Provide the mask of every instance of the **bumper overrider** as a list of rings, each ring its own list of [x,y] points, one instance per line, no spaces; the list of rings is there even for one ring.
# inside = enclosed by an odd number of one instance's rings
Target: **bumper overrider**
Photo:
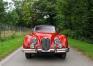
[[[56,49],[43,50],[41,49],[24,49],[23,47],[22,51],[26,53],[34,53],[43,52],[47,52],[51,53],[49,52],[58,53],[62,53],[69,52],[69,48]]]

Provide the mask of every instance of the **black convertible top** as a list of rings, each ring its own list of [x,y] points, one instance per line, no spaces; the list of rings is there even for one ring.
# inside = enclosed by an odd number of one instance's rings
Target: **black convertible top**
[[[50,25],[37,25],[34,27],[54,27],[56,26]]]
[[[57,32],[55,30],[55,26],[51,25],[38,25],[34,27],[34,31],[37,32],[43,32],[52,33]]]

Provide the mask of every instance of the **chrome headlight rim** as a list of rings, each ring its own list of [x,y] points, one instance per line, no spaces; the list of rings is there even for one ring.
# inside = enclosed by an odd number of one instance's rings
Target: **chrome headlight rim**
[[[62,48],[62,44],[59,38],[57,36],[54,40],[54,44],[58,46],[58,48]]]
[[[54,44],[61,44],[60,40],[57,36],[55,39],[54,37]]]
[[[37,38],[36,37],[31,40],[31,44],[35,45],[37,42]]]

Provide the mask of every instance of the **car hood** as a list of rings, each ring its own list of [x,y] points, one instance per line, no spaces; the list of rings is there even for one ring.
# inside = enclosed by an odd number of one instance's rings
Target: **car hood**
[[[39,39],[45,38],[54,39],[55,36],[59,34],[57,33],[48,33],[36,32],[31,33]]]

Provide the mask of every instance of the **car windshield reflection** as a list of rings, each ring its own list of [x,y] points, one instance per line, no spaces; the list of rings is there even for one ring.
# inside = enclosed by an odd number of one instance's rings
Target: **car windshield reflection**
[[[34,30],[36,32],[40,32],[51,33],[55,33],[56,31],[55,32],[55,27],[54,26],[50,26],[40,25],[41,26],[36,26]]]

